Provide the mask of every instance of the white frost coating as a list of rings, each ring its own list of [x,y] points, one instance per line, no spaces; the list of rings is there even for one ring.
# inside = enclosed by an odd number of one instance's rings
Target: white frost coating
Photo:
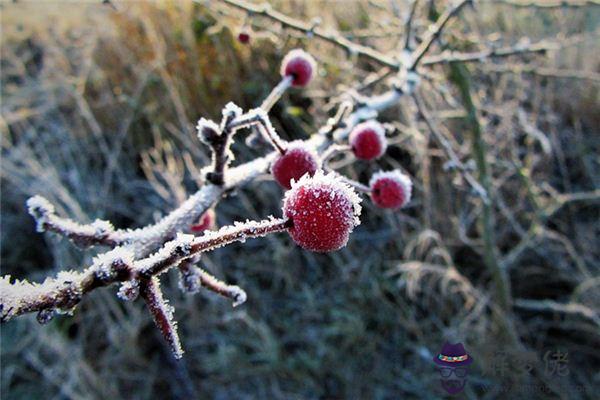
[[[26,204],[28,208],[28,212],[35,217],[39,214],[51,214],[55,212],[55,208],[47,199],[39,195],[37,195],[32,197],[27,200]]]
[[[122,283],[117,293],[117,297],[124,301],[132,301],[136,299],[139,295],[139,280],[131,280]]]
[[[232,102],[228,102],[223,109],[222,112],[223,117],[227,117],[232,116],[235,118],[239,117],[243,112],[242,108],[241,108],[234,103]]]
[[[142,258],[147,256],[162,245],[165,237],[172,236],[177,232],[188,228],[191,221],[195,221],[220,198],[223,193],[227,190],[241,186],[250,182],[258,176],[268,171],[269,166],[278,153],[274,151],[265,156],[243,164],[228,170],[224,187],[208,184],[204,186],[176,209],[155,224],[134,230],[116,231],[119,237],[131,244],[136,258]],[[325,137],[321,135],[313,135],[305,144],[308,148],[314,149],[323,147],[326,143]]]
[[[246,220],[245,222],[236,221],[231,225],[225,226],[216,231],[204,231],[203,235],[196,238],[195,243],[198,244],[208,242],[212,242],[210,248],[214,249],[222,247],[234,241],[236,241],[244,243],[248,235],[253,238],[265,236],[270,233],[268,228],[286,221],[283,219],[278,219],[270,215],[267,220],[255,221]],[[229,237],[233,235],[236,238],[232,240],[224,240],[224,237]],[[246,230],[247,234],[239,233]]]
[[[101,239],[114,232],[114,226],[108,221],[101,220],[97,219],[90,224],[81,224],[66,218],[61,218],[55,215],[55,208],[48,200],[41,196],[37,195],[27,200],[28,213],[33,216],[37,224],[36,228],[38,232],[42,232],[46,230],[46,225],[51,225],[54,231],[66,235],[72,234],[77,236]]]
[[[232,293],[233,299],[234,297],[234,301],[232,304],[233,308],[241,305],[246,302],[247,298],[247,295],[245,291],[238,286],[234,285],[229,287]]]
[[[294,196],[298,188],[305,187],[317,189],[315,195],[318,196],[319,189],[326,187],[332,201],[338,196],[346,198],[350,200],[352,207],[352,215],[350,219],[353,223],[352,229],[360,224],[360,217],[362,208],[360,204],[362,200],[354,190],[349,185],[345,183],[337,173],[333,172],[326,174],[322,170],[318,170],[311,178],[307,173],[296,182],[292,178],[291,185],[291,189],[286,192],[283,203],[285,204]]]
[[[135,269],[139,271],[145,271],[150,268],[165,261],[174,255],[177,255],[183,259],[191,253],[191,247],[194,241],[195,235],[178,233],[175,239],[165,243],[163,247],[153,254],[135,263]]]
[[[189,269],[184,272],[181,272],[181,274],[178,285],[180,289],[184,292],[192,294],[199,292],[201,285],[201,278],[199,268],[195,266],[190,266]]]
[[[165,300],[160,289],[160,284],[157,278],[153,277],[150,284],[148,285],[145,299],[158,327],[169,344],[175,358],[179,359],[183,356],[183,352],[177,331],[177,322],[173,319],[174,308],[168,304],[168,300]],[[167,327],[158,320],[160,316],[164,317],[167,323]]]
[[[336,131],[334,137],[336,141],[342,141],[347,138],[353,127],[362,121],[370,119],[375,119],[380,111],[390,107],[395,104],[398,103],[403,94],[403,93],[396,89],[392,89],[378,96],[369,97],[365,99],[365,104],[356,110],[345,119],[346,127],[347,128]]]
[[[407,94],[412,94],[415,90],[421,80],[420,76],[415,72],[411,71],[407,73],[406,82],[406,83],[403,87],[403,88]]]
[[[397,169],[390,171],[379,171],[373,174],[369,182],[371,189],[377,180],[386,178],[391,179],[398,183],[401,186],[406,197],[405,200],[405,204],[409,202],[411,198],[412,192],[412,184],[411,179],[406,175]]]
[[[28,208],[28,212],[36,221],[36,228],[37,232],[42,232],[45,230],[44,225],[49,222],[51,215],[55,213],[55,209],[53,205],[46,199],[41,196],[37,195],[32,197],[27,200],[26,204]]]
[[[99,238],[101,238],[113,232],[114,228],[111,222],[105,220],[95,219],[90,225],[90,226],[94,231],[94,237]]]
[[[219,199],[225,189],[215,185],[207,184],[201,188],[198,192],[191,196],[178,208],[155,224],[147,227],[136,230],[125,231],[122,236],[132,244],[136,258],[141,258],[145,257],[162,245],[164,238],[174,235],[178,231],[183,230],[189,226],[191,221],[197,220],[215,201]]]
[[[213,131],[215,135],[218,135],[220,131],[219,127],[214,121],[203,118],[201,118],[198,122],[196,127],[197,131],[198,137],[204,144],[210,145],[210,141],[208,139],[208,135],[211,135]]]
[[[123,247],[119,247],[97,256],[93,260],[93,268],[95,268],[97,275],[102,279],[109,279],[115,275],[116,271],[115,269],[121,267],[131,267],[134,261],[133,254],[130,249]]]
[[[65,295],[63,299],[76,303],[77,299],[81,296],[80,289],[83,275],[75,271],[60,271],[56,278],[47,278],[41,283],[32,283],[26,280],[15,280],[11,284],[11,276],[8,275],[0,277],[0,304],[2,304],[1,314],[3,319],[7,320],[18,314],[23,308],[30,304],[34,303],[42,297],[54,296],[60,291],[64,291]],[[72,310],[57,310],[57,312],[69,312]]]

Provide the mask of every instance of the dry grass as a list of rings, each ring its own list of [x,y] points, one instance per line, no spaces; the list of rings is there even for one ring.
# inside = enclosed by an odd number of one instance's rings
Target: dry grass
[[[456,172],[444,171],[445,156],[408,99],[382,116],[400,128],[386,160],[377,167],[404,167],[416,182],[414,201],[404,213],[388,213],[366,204],[361,225],[345,249],[327,256],[303,252],[282,235],[230,246],[202,258],[211,272],[245,288],[250,299],[240,310],[212,295],[183,296],[172,276],[164,284],[175,308],[186,353],[183,362],[172,362],[141,303],[122,304],[111,290],[100,290],[87,297],[72,317],[60,317],[42,328],[29,316],[2,326],[2,398],[345,398],[440,397],[439,382],[430,360],[448,337],[462,341],[476,360],[465,395],[482,398],[485,385],[497,390],[503,381],[547,386],[550,393],[534,392],[531,397],[593,398],[599,387],[598,326],[580,313],[549,308],[539,311],[521,303],[511,317],[524,347],[505,349],[489,275],[484,268],[481,226],[477,223],[482,204]],[[257,33],[250,48],[233,40],[242,15],[212,3],[209,9],[186,2],[117,4],[120,12],[96,3],[33,3],[2,4],[2,273],[35,279],[66,267],[87,265],[93,253],[83,257],[69,243],[38,234],[23,205],[27,197],[39,193],[56,204],[59,212],[84,222],[103,217],[124,228],[150,223],[182,202],[198,185],[198,169],[207,162],[207,151],[196,139],[192,127],[199,116],[215,117],[229,99],[246,109],[257,105],[277,80],[278,61],[287,49],[299,45],[311,50],[322,67],[322,74],[309,91],[295,91],[273,110],[276,127],[288,138],[305,137],[326,122],[331,97],[361,80],[377,65],[347,57],[340,49],[295,35]],[[470,66],[476,104],[482,113],[494,194],[495,234],[499,260],[511,277],[512,297],[584,306],[597,316],[600,305],[600,253],[599,202],[600,106],[597,81],[493,71],[503,63]],[[471,36],[501,32],[501,42],[508,44],[523,35],[535,39],[596,31],[600,14],[599,8],[538,11],[489,4],[465,13],[447,38],[457,48],[472,48]],[[394,51],[403,28],[390,10],[390,2],[322,2],[275,2],[272,6],[308,19],[320,15],[323,25],[368,36],[389,29],[391,37],[359,39],[384,51]],[[440,66],[422,84],[422,93],[443,132],[466,163],[471,157],[471,142],[457,90],[446,78],[449,69]],[[266,178],[225,199],[217,208],[219,224],[277,213],[282,191]],[[542,57],[526,56],[512,61],[553,71],[558,68],[594,74],[599,73],[598,45],[591,39]],[[500,349],[535,366],[530,376],[513,371],[503,378],[494,374],[494,353]],[[569,352],[569,377],[552,377],[544,373],[543,353],[559,348]],[[363,181],[376,167],[362,163],[342,166],[344,172]],[[246,147],[243,141],[234,146],[238,163],[263,152]],[[591,200],[562,196],[558,193],[591,193]],[[422,34],[427,20],[420,18],[415,26]],[[256,28],[270,24],[255,19]]]

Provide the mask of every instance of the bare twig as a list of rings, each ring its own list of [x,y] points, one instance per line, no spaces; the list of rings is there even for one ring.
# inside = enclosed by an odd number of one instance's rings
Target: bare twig
[[[427,66],[436,64],[462,62],[460,63],[471,62],[481,62],[494,57],[506,57],[516,55],[531,53],[544,53],[551,50],[555,50],[564,46],[560,41],[551,41],[547,40],[531,43],[526,39],[520,43],[512,46],[494,48],[490,48],[473,52],[464,52],[445,51],[440,54],[429,56],[423,58],[422,65]]]
[[[564,304],[551,300],[517,299],[515,299],[514,303],[514,307],[538,313],[539,312],[567,315],[581,317],[591,322],[600,328],[600,317],[597,311],[578,303],[568,303]]]
[[[269,4],[265,3],[260,5],[256,5],[243,0],[219,0],[222,2],[251,14],[265,17],[275,21],[287,28],[295,30],[306,34],[310,34],[344,49],[351,54],[356,54],[370,59],[380,64],[398,70],[400,66],[399,62],[394,58],[380,52],[370,47],[364,46],[353,42],[333,31],[328,31],[311,23],[297,20],[277,11],[273,10]]]
[[[551,78],[566,79],[588,80],[595,82],[600,82],[600,73],[589,71],[566,69],[547,68],[534,65],[525,65],[511,64],[507,65],[485,64],[481,66],[483,71],[488,72],[522,74],[528,74]]]
[[[291,87],[293,80],[293,76],[285,76],[280,82],[270,93],[264,100],[261,104],[260,107],[264,112],[268,113],[276,102],[278,101],[285,92],[285,91]]]
[[[433,43],[441,34],[444,28],[449,21],[458,14],[463,7],[473,0],[460,0],[453,6],[447,9],[437,20],[434,25],[430,27],[428,34],[414,52],[411,57],[411,63],[409,69],[412,70],[416,69],[422,59],[428,52]]]
[[[413,97],[417,106],[419,112],[423,118],[430,131],[431,131],[438,142],[444,150],[454,166],[459,170],[463,177],[471,186],[477,194],[485,203],[489,203],[490,201],[487,191],[481,185],[472,175],[459,158],[448,141],[443,135],[435,126],[432,118],[429,114],[419,96],[415,94]]]
[[[490,0],[496,4],[502,4],[515,7],[528,8],[548,9],[565,8],[576,8],[590,6],[600,6],[600,0]]]
[[[183,352],[177,331],[177,324],[173,318],[173,309],[164,298],[160,289],[160,284],[157,278],[153,277],[152,279],[146,281],[142,281],[141,285],[140,294],[144,299],[153,318],[155,323],[170,347],[172,353],[177,360],[183,356]]]
[[[410,13],[405,26],[405,39],[404,48],[405,50],[409,50],[411,46],[412,23],[415,16],[419,1],[420,0],[413,0],[413,1]]]

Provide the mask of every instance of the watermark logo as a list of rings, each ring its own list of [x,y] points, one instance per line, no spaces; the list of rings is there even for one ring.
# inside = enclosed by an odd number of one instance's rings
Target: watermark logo
[[[456,394],[462,391],[465,386],[467,378],[469,366],[473,360],[467,353],[462,343],[453,344],[446,342],[443,346],[440,352],[433,360],[437,365],[441,378],[441,386],[450,394]]]

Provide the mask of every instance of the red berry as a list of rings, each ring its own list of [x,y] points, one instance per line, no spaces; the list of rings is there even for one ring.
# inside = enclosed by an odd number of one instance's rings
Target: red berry
[[[397,209],[405,206],[410,201],[412,188],[412,184],[409,177],[398,170],[392,171],[374,173],[370,181],[371,197],[374,203],[380,207],[385,208]]]
[[[291,142],[288,146],[284,154],[280,155],[272,165],[271,172],[278,183],[283,187],[287,189],[291,189],[291,179],[297,181],[306,174],[313,176],[318,167],[317,157],[313,152],[309,150],[299,142]]]
[[[248,32],[244,31],[243,31],[238,34],[238,41],[243,44],[245,44],[249,43],[250,39],[250,35]]]
[[[215,228],[216,217],[215,213],[213,209],[209,209],[201,216],[196,224],[191,225],[190,230],[193,232],[198,233]]]
[[[356,157],[363,160],[372,160],[380,157],[385,153],[387,146],[387,141],[385,135],[385,129],[381,124],[374,120],[358,124],[352,131],[349,137],[350,144]]]
[[[325,175],[322,171],[318,171],[313,177],[306,175],[293,184],[292,189],[286,192],[283,209],[283,214],[290,219],[293,225],[289,232],[293,240],[304,249],[317,252],[327,252],[337,250],[345,246],[354,227],[360,223],[359,218],[361,209],[359,196],[336,175],[332,173]]]
[[[281,75],[284,77],[291,76],[293,77],[292,86],[297,87],[302,87],[307,85],[312,78],[316,70],[316,63],[314,59],[311,55],[300,49],[293,49],[283,58],[281,69]]]

